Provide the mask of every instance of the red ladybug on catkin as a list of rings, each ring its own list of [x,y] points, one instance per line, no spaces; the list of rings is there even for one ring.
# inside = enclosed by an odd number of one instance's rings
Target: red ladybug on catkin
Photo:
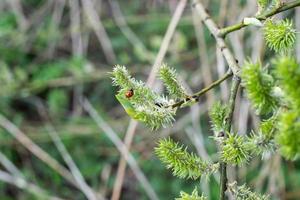
[[[129,89],[131,90],[127,90],[125,93],[126,98],[128,98],[128,99],[132,97],[134,94],[134,93],[133,89]]]

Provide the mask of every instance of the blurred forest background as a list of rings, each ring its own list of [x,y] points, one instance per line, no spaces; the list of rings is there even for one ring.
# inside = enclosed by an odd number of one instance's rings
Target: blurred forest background
[[[215,42],[192,9],[190,1],[182,0],[57,0],[0,0],[0,167],[0,199],[47,199],[51,198],[74,199],[92,199],[95,193],[98,199],[111,198],[116,178],[122,147],[118,138],[123,141],[126,133],[132,131],[134,136],[130,150],[132,157],[130,167],[126,168],[120,199],[165,199],[175,199],[181,190],[191,192],[196,184],[211,199],[218,199],[218,184],[215,177],[201,183],[174,178],[155,156],[153,152],[157,139],[168,135],[190,146],[190,150],[195,152],[206,158],[217,158],[216,147],[212,139],[207,112],[214,101],[228,99],[228,82],[222,83],[220,87],[209,92],[200,100],[199,104],[181,111],[173,127],[152,132],[141,124],[133,132],[129,117],[114,97],[116,89],[112,85],[109,73],[116,64],[125,65],[139,79],[146,81],[157,56],[162,56],[163,62],[177,69],[183,84],[195,92],[222,76],[227,70],[227,66],[216,47]],[[275,199],[300,199],[300,162],[287,162],[279,156],[267,155],[263,160],[256,158],[251,161],[249,165],[238,170],[233,167],[229,168],[229,179],[248,183],[254,190],[268,193]],[[263,37],[259,29],[255,27],[245,29],[231,34],[227,39],[232,42],[232,48],[239,62],[243,63],[247,58],[254,60],[261,59],[263,63],[273,57],[273,53],[265,48]],[[204,1],[213,16],[221,27],[238,22],[246,16],[253,16],[256,11],[256,1],[236,0]],[[257,127],[257,117],[241,90],[237,102],[234,124],[235,130],[242,134],[246,134]],[[300,8],[277,15],[277,18],[288,17],[294,20],[297,31],[300,31]],[[175,31],[166,32],[172,19],[175,23]],[[300,43],[298,38],[296,47],[298,59],[300,61]],[[157,81],[154,87],[155,91],[162,91],[161,83]],[[165,55],[158,53],[161,48],[167,50]],[[181,16],[178,6],[185,9]],[[176,27],[176,16],[179,20]],[[166,42],[169,36],[170,42]]]

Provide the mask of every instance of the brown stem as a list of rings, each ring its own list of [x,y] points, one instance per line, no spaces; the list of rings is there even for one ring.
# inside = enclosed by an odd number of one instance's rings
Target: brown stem
[[[188,97],[185,99],[175,103],[176,104],[171,105],[172,108],[180,107],[183,104],[189,101],[198,100],[200,96],[201,96],[213,88],[217,86],[227,79],[232,76],[232,72],[230,71],[228,72],[224,75],[224,76],[210,84],[209,86],[204,88],[198,92],[194,94],[190,97]]]

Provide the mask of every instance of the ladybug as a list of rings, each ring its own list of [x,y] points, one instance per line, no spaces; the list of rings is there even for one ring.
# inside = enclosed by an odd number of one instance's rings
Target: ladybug
[[[132,97],[134,94],[134,93],[133,89],[129,89],[131,90],[127,90],[125,93],[126,98],[128,98],[128,99]]]

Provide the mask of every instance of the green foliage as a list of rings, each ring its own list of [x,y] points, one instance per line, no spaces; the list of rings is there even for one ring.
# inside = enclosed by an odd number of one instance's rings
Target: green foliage
[[[177,79],[177,74],[175,70],[175,69],[168,67],[170,66],[164,65],[160,67],[159,74],[160,79],[163,81],[170,95],[174,98],[178,98],[178,99],[187,97],[186,92],[182,85],[181,85]]]
[[[288,105],[291,105],[293,109],[300,111],[300,89],[299,85],[300,81],[300,66],[297,62],[295,58],[282,56],[274,61],[275,69],[274,73],[279,80],[280,85],[284,91],[284,96],[287,100],[289,102]]]
[[[167,105],[165,99],[164,99],[154,92],[141,81],[138,81],[133,78],[132,78],[127,69],[123,66],[121,66],[117,65],[113,70],[112,75],[113,84],[120,87],[119,93],[124,93],[125,96],[125,92],[132,89],[134,92],[134,94],[130,99],[133,104],[141,105],[148,102],[153,103],[161,103],[165,105]]]
[[[16,15],[12,12],[6,11],[8,12],[1,12],[0,15],[0,60],[10,65],[12,63],[16,63],[20,61],[24,62],[25,60],[25,56],[23,52],[22,51],[22,47],[24,43],[24,35],[20,31],[18,28]]]
[[[2,86],[4,85],[8,85],[13,83],[14,80],[12,79],[14,78],[12,73],[6,63],[2,62],[0,64],[0,82]]]
[[[277,52],[284,51],[291,49],[295,42],[296,38],[296,32],[294,28],[293,27],[293,23],[289,20],[288,19],[284,20],[275,22],[271,20],[266,20],[264,28],[264,36],[267,44],[269,48]]]
[[[299,158],[300,148],[300,141],[299,137],[300,129],[300,122],[299,118],[300,114],[300,90],[299,86],[300,80],[300,69],[299,65],[295,59],[290,57],[282,57],[277,59],[274,63],[275,67],[275,76],[279,79],[279,83],[283,89],[285,94],[284,96],[287,102],[286,111],[281,113],[279,117],[278,128],[278,135],[276,136],[276,140],[279,146],[280,151],[285,158],[290,159],[295,159]]]
[[[223,140],[222,144],[221,157],[222,161],[233,165],[241,165],[250,160],[251,146],[246,142],[245,138],[239,135],[235,134],[227,133],[227,137]]]
[[[2,39],[4,37],[10,37],[14,32],[17,26],[17,24],[15,16],[13,13],[1,13],[0,16],[0,39]]]
[[[248,98],[251,100],[252,104],[258,113],[262,114],[266,114],[271,112],[277,107],[278,103],[278,99],[274,97],[273,92],[275,83],[272,76],[268,74],[266,70],[262,68],[260,63],[258,62],[256,63],[246,62],[244,66],[243,65],[241,74],[242,82],[242,83],[246,90]]]
[[[261,122],[258,132],[256,134],[253,130],[247,142],[253,147],[251,149],[254,154],[263,156],[267,153],[272,152],[274,151],[276,147],[274,139],[276,134],[277,115],[275,115],[270,118]]]
[[[181,178],[190,178],[195,180],[199,178],[203,175],[209,175],[215,172],[219,168],[219,164],[211,164],[204,161],[193,153],[188,153],[185,147],[173,141],[173,140],[169,138],[167,139],[161,139],[158,144],[158,147],[155,148],[155,152],[162,162],[166,164],[168,169],[172,169],[173,175],[177,176]]]
[[[173,116],[175,113],[173,109],[169,107],[167,108],[162,108],[158,106],[135,106],[137,114],[136,119],[137,119],[145,123],[151,127],[153,129],[157,129],[161,126],[166,127],[172,124],[173,121],[175,120]]]
[[[124,66],[116,65],[112,73],[113,84],[116,86],[122,86],[123,88],[130,89],[134,87],[134,86],[140,84],[133,78],[132,78],[127,69]]]
[[[259,194],[251,191],[245,184],[241,186],[237,186],[237,184],[238,183],[234,182],[228,185],[228,187],[230,192],[234,195],[235,199],[236,200],[269,200],[269,198],[268,196]]]
[[[294,160],[295,159],[299,158],[300,152],[300,122],[299,113],[295,111],[288,111],[283,113],[282,113],[279,118],[278,131],[278,135],[276,136],[276,140],[279,145],[281,153],[285,158]]]
[[[0,60],[0,83],[1,85],[0,96],[8,96],[12,93],[17,89],[21,87],[23,83],[27,81],[28,78],[26,73],[23,69],[18,67],[14,68],[9,68],[7,64],[5,62],[1,62]]]
[[[147,87],[145,85],[142,81],[137,81],[133,78],[131,76],[125,67],[117,65],[114,69],[112,73],[113,84],[121,88],[116,96],[119,101],[122,105],[127,113],[133,118],[142,122],[149,126],[153,129],[157,129],[162,126],[167,126],[171,124],[174,120],[174,116],[176,110],[169,106],[167,106],[172,104],[172,102],[166,98],[157,94]],[[126,97],[126,92],[131,90],[133,91],[133,95],[130,98]]]
[[[218,102],[214,104],[209,112],[210,120],[211,118],[211,124],[212,128],[215,133],[220,133],[218,132],[224,131],[225,118],[226,118],[228,110],[228,107],[225,105],[223,105],[219,102]]]
[[[53,115],[56,117],[63,116],[63,115],[67,109],[68,97],[67,93],[62,89],[53,89],[48,95],[48,103],[49,109],[52,115]]]
[[[267,7],[269,0],[257,0],[257,3],[260,7],[265,8]]]
[[[125,95],[121,93],[119,93],[116,97],[123,107],[128,115],[134,119],[143,122],[148,125],[153,129],[156,129],[163,125],[164,127],[171,124],[174,120],[173,115],[174,115],[173,110],[172,111],[170,107],[167,108],[155,106],[147,105],[146,106],[142,105],[137,105],[133,104],[134,102],[125,97]]]
[[[58,60],[54,62],[45,63],[38,66],[35,66],[35,70],[33,70],[32,76],[33,81],[31,81],[35,84],[42,84],[50,80],[61,77],[63,76],[65,72],[69,65],[68,64],[65,60]]]
[[[274,133],[275,125],[277,119],[277,115],[274,115],[274,116],[268,119],[261,122],[260,127],[259,129],[261,134],[265,136],[264,137],[268,140],[272,139],[274,137]]]
[[[175,200],[207,200],[207,198],[203,196],[204,195],[199,196],[197,188],[195,188],[192,193],[191,195],[182,191],[180,193],[180,198],[176,198]]]
[[[49,18],[50,19],[45,20],[40,27],[38,27],[36,39],[35,43],[35,47],[39,50],[41,50],[47,47],[50,43],[54,43],[58,41],[62,36],[60,33],[59,29],[56,27],[57,25],[53,20]]]

